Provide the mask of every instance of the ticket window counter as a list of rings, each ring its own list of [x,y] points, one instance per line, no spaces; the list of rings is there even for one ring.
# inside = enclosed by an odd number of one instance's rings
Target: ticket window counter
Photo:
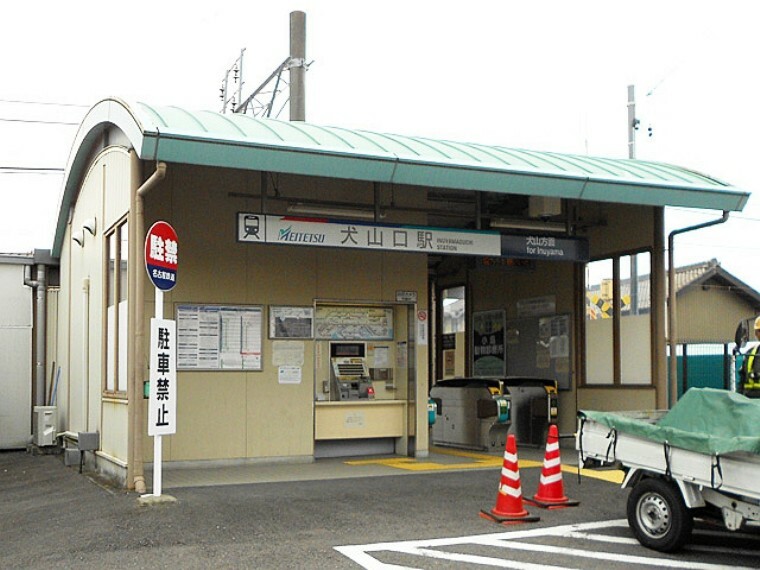
[[[413,311],[402,305],[392,307],[392,333],[387,339],[315,340],[315,457],[323,457],[376,454],[408,454],[409,437],[414,434],[413,414],[414,410],[412,377],[415,370],[407,363],[416,361],[409,340],[408,314],[414,315]]]

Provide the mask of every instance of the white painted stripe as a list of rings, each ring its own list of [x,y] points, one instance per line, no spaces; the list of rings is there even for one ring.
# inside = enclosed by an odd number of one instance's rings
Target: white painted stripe
[[[588,523],[563,525],[554,527],[535,527],[512,531],[455,537],[416,540],[410,541],[388,542],[349,546],[359,548],[366,552],[392,550],[400,546],[430,547],[447,546],[465,544],[474,544],[489,543],[493,540],[514,540],[547,536],[564,536],[567,532],[590,530],[601,528],[628,527],[627,519],[615,519]]]
[[[503,568],[511,568],[519,570],[570,570],[566,567],[560,566],[552,566],[544,564],[535,564],[527,562],[521,562],[490,557],[437,551],[422,548],[410,547],[397,550],[398,552],[430,558],[455,562]]]
[[[516,498],[521,496],[521,487],[513,488],[506,485],[500,485],[499,491],[503,494],[505,494]]]
[[[527,562],[430,550],[430,548],[470,544],[492,546],[514,550],[549,553],[628,564],[645,565],[655,567],[682,568],[688,570],[716,570],[725,569],[726,565],[683,561],[679,558],[659,558],[656,553],[650,557],[625,555],[549,546],[545,544],[519,543],[514,541],[522,539],[553,536],[594,540],[624,544],[637,544],[633,539],[585,533],[590,530],[628,527],[625,518],[616,520],[505,532],[461,537],[334,547],[338,551],[364,568],[370,570],[411,570],[410,567],[384,563],[374,558],[370,553],[385,551],[476,565],[487,565],[503,568],[514,568],[520,570],[566,570],[566,567],[558,566],[538,565]],[[728,554],[743,555],[745,550],[727,549]],[[717,552],[714,548],[700,547],[706,551]],[[746,551],[747,555],[755,555],[756,551]],[[744,568],[732,567],[740,570]]]
[[[556,483],[562,481],[562,473],[547,476],[541,475],[540,478],[540,484],[544,485],[549,484]]]
[[[506,478],[514,481],[519,480],[519,472],[516,472],[512,471],[502,468],[501,475]]]
[[[365,551],[361,546],[341,546],[333,548],[360,566],[368,570],[416,570],[409,567],[388,564],[384,563],[376,559]]]
[[[687,551],[706,552],[712,554],[720,554],[740,556],[757,556],[758,552],[757,549],[745,549],[733,547],[705,546],[693,544],[687,544],[683,550]],[[569,538],[573,538],[607,543],[633,545],[640,544],[637,540],[633,538],[596,534],[574,531],[570,531],[565,536]],[[732,534],[729,535],[727,531],[719,531],[714,534],[723,538],[730,537],[738,542],[743,538]],[[692,536],[708,533],[695,531]]]
[[[517,455],[505,452],[504,457],[505,460],[513,463],[517,463],[518,459]]]
[[[679,559],[660,558],[629,555],[568,548],[541,544],[537,544],[496,539],[488,542],[480,542],[478,543],[514,550],[571,556],[615,562],[691,570],[716,570],[725,569],[727,566],[706,563],[690,562]],[[751,570],[745,567],[732,566],[732,570]]]
[[[559,449],[559,444],[555,442],[556,443],[547,443],[546,448],[546,453],[551,452],[558,451]]]
[[[573,538],[587,540],[592,540],[600,542],[618,544],[635,545],[640,543],[635,538],[623,537],[608,535],[593,534],[584,532],[575,531],[571,531],[564,535],[566,538]]]

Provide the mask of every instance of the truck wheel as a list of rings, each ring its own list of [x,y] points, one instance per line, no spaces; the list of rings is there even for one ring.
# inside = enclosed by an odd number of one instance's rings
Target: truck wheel
[[[676,484],[655,478],[645,478],[635,485],[627,500],[627,516],[629,524],[639,542],[646,547],[662,552],[670,552],[680,549],[688,539],[692,531],[693,515],[686,506]]]

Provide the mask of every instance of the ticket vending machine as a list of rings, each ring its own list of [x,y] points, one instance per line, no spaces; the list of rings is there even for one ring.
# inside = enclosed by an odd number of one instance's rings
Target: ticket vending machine
[[[342,401],[366,399],[374,399],[374,390],[370,376],[366,356],[366,342],[330,342],[330,372],[332,391],[332,399]]]

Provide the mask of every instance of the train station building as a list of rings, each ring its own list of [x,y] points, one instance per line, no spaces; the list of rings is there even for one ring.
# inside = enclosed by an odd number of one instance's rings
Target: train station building
[[[377,454],[423,457],[429,452],[428,393],[437,380],[459,376],[540,377],[556,382],[560,432],[573,432],[577,410],[668,407],[666,356],[666,292],[664,207],[673,206],[728,212],[742,210],[749,194],[698,172],[664,163],[570,155],[438,140],[124,102],[114,98],[95,104],[81,124],[68,163],[52,254],[60,262],[60,286],[48,300],[48,356],[62,369],[56,388],[59,432],[98,432],[99,445],[93,456],[96,468],[131,488],[142,488],[144,466],[152,460],[144,393],[149,374],[149,324],[156,311],[154,289],[145,269],[145,233],[157,220],[170,223],[178,235],[176,286],[162,298],[163,317],[176,321],[176,433],[163,439],[166,466],[313,460],[320,457]],[[639,278],[650,283],[648,289],[633,286]]]

